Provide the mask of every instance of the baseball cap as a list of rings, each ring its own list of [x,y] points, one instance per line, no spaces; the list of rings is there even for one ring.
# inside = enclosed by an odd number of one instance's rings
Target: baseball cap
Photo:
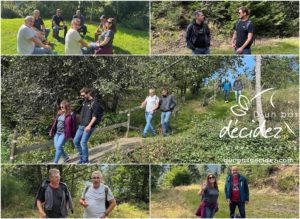
[[[105,19],[105,15],[101,15],[100,18],[101,19]]]

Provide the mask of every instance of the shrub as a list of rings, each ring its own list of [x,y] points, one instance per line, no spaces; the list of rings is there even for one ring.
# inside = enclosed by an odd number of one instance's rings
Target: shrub
[[[299,186],[299,181],[298,176],[288,175],[289,176],[284,176],[279,179],[278,182],[278,189],[283,192],[297,191]]]
[[[173,166],[172,168],[171,166],[171,171],[167,172],[163,178],[162,185],[165,188],[169,188],[178,186],[183,185],[188,185],[192,183],[192,177],[190,172],[187,166]]]

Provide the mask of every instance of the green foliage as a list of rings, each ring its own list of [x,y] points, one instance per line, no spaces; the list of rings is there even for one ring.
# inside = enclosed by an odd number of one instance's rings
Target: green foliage
[[[188,168],[188,166],[171,166],[171,170],[165,174],[162,183],[162,187],[165,188],[169,188],[178,186],[183,185],[188,185],[192,183],[192,176]]]
[[[297,191],[299,187],[299,176],[295,175],[285,175],[287,176],[282,176],[278,181],[278,187],[280,191],[285,192]]]

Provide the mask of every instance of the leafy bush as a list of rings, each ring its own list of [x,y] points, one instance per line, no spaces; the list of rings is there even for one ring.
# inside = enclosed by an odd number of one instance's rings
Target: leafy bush
[[[190,172],[187,166],[172,166],[170,171],[165,174],[163,178],[162,185],[162,187],[167,188],[175,187],[177,186],[184,185],[188,185],[192,183],[192,177]]]
[[[283,192],[298,191],[299,183],[299,176],[289,175],[281,177],[278,181],[278,189]]]

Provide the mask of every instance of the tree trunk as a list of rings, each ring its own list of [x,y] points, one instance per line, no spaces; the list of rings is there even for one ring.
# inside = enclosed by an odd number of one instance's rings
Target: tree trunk
[[[256,107],[257,115],[260,129],[260,133],[263,137],[265,133],[265,120],[262,107],[262,98],[260,94],[256,99]],[[256,64],[255,68],[256,78],[256,86],[255,84],[256,90],[256,94],[260,93],[261,91],[261,57],[262,56],[258,55],[256,57]]]

